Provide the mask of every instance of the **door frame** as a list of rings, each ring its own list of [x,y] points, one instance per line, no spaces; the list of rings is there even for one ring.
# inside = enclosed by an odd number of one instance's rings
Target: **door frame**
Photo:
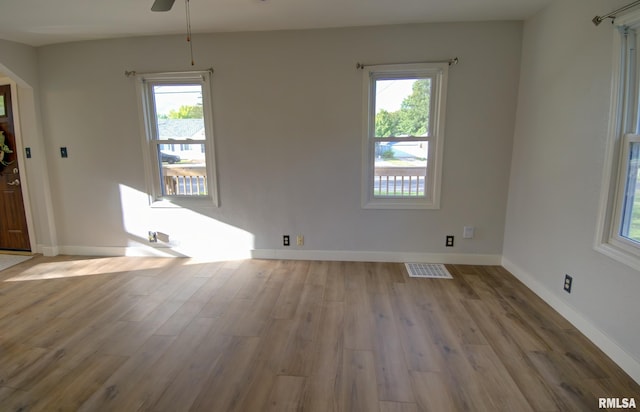
[[[23,199],[24,211],[27,223],[27,229],[29,237],[30,247],[30,253],[36,253],[36,247],[37,243],[35,237],[34,224],[33,219],[31,202],[29,194],[29,173],[27,166],[22,138],[20,117],[18,88],[16,82],[9,77],[0,74],[0,84],[5,85],[10,85],[12,103],[13,117],[14,133],[16,144],[15,150],[20,172],[21,190]]]

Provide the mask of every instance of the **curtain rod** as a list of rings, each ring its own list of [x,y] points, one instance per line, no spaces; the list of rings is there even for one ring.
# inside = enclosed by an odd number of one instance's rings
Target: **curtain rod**
[[[448,60],[442,61],[430,61],[410,62],[396,63],[374,64],[363,64],[358,62],[356,65],[357,70],[358,69],[363,69],[366,67],[377,66],[389,64],[409,64],[432,63],[446,63],[450,66],[455,65],[459,63],[459,61],[458,57],[455,57]],[[640,2],[640,0],[637,1]]]
[[[178,71],[168,72],[143,72],[139,73],[136,71],[129,71],[125,70],[124,75],[127,77],[131,77],[139,75],[143,75],[166,74],[179,74],[192,73],[203,72],[207,71],[211,74],[215,73],[212,67],[207,69],[201,70]]]
[[[592,20],[593,24],[597,26],[603,21],[608,18],[611,18],[613,21],[616,17],[616,14],[627,10],[640,4],[640,0],[636,0],[629,4],[602,16],[595,16]]]

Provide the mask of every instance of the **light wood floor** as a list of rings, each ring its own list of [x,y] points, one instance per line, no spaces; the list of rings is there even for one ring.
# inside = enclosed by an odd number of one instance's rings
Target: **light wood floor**
[[[402,264],[255,260],[207,263],[185,259],[37,257],[0,273],[0,411],[139,411],[286,411],[290,410],[321,411],[581,411],[598,410],[598,397],[633,397],[640,402],[640,388],[573,327],[502,268],[482,266],[448,266],[455,280],[409,279]]]

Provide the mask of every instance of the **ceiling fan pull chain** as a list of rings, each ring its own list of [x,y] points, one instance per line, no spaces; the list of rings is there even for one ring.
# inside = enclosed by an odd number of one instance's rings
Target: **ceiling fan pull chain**
[[[193,50],[191,38],[192,37],[191,26],[191,20],[190,13],[189,0],[185,0],[186,19],[187,23],[187,41],[189,44],[189,48],[191,61],[191,65],[194,66]]]

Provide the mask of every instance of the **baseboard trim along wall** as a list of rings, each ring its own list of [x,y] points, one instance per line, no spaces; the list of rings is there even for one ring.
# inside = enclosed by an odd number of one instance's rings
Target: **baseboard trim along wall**
[[[56,256],[60,254],[60,249],[56,246],[47,246],[38,244],[35,251],[36,253],[40,253],[44,255],[45,256]]]
[[[193,257],[204,258],[209,257],[213,260],[228,259],[244,259],[248,258],[265,259],[300,260],[352,261],[387,262],[410,262],[456,264],[485,265],[501,265],[503,256],[496,254],[467,254],[445,253],[412,253],[381,251],[349,251],[327,250],[292,250],[270,249],[236,250],[231,253],[219,254],[211,253],[206,256],[194,256],[177,248],[173,248],[160,246],[156,247],[140,245],[141,246],[115,247],[91,246],[61,246],[57,248],[58,254],[88,256],[149,256],[172,257]]]
[[[153,256],[164,257],[185,257],[187,256],[177,253],[172,253],[172,250],[167,248],[158,248],[142,246],[128,247],[116,247],[94,246],[59,246],[59,254],[67,255],[90,256],[103,256],[107,257],[126,256],[144,256],[149,257]]]
[[[165,244],[158,244],[158,246],[146,246],[146,245],[119,247],[91,246],[59,246],[59,254],[68,255],[91,256],[115,256],[166,257],[191,257],[205,259],[212,261],[223,260],[247,259],[252,257],[249,250],[220,253],[213,251],[209,251],[206,255],[200,254],[195,255],[187,251],[183,251],[178,247],[170,247]]]
[[[491,265],[501,265],[501,255],[479,254],[432,253],[413,253],[378,251],[349,251],[327,250],[294,250],[272,249],[255,249],[251,251],[251,257],[263,259],[303,260],[344,261],[385,262],[410,262],[433,263],[456,264]]]
[[[504,257],[502,259],[502,266],[506,269],[572,324],[626,372],[631,378],[640,383],[640,362],[629,354],[586,318],[571,306],[564,302],[539,282],[532,276]]]

